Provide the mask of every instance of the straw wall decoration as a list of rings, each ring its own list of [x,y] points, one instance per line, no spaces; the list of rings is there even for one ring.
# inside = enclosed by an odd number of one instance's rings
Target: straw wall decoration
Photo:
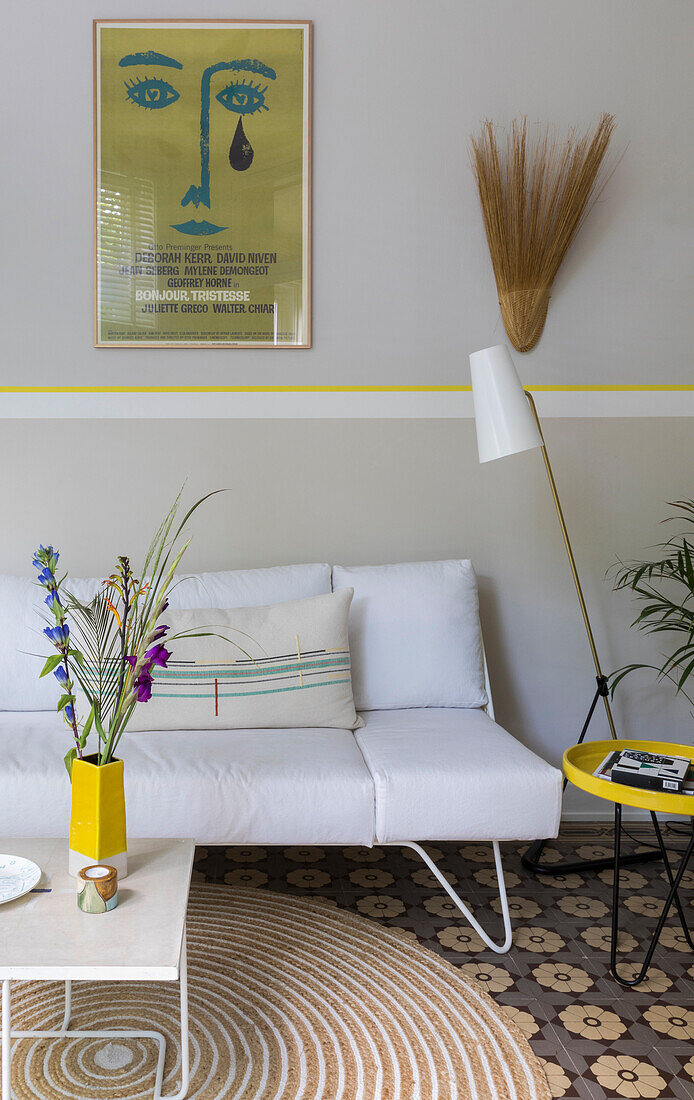
[[[473,165],[504,326],[515,349],[523,353],[534,348],[544,328],[552,283],[578,229],[608,180],[604,173],[605,157],[615,123],[614,115],[604,113],[595,127],[580,137],[572,129],[565,140],[559,140],[546,126],[534,140],[529,139],[527,118],[513,120],[505,142],[497,142],[495,123],[485,120],[480,136],[471,138]]]

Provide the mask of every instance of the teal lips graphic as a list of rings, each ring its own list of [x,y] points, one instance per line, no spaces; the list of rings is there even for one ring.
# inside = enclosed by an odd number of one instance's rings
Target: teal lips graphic
[[[178,224],[171,225],[171,227],[181,233],[188,235],[205,236],[224,231],[227,227],[216,225],[204,220],[198,222],[192,219],[187,222]]]

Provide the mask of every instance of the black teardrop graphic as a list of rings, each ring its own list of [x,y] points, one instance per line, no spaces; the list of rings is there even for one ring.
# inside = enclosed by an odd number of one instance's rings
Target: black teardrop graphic
[[[237,171],[246,171],[250,166],[254,157],[254,151],[245,134],[242,124],[242,120],[240,116],[232,143],[229,152],[229,160],[231,167]]]

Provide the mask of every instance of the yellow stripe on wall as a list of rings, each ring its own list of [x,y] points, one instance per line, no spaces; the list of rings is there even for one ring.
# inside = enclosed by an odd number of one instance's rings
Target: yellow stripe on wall
[[[234,393],[404,393],[471,392],[471,385],[388,385],[354,386],[306,385],[293,386],[228,385],[205,386],[0,386],[0,393],[11,394],[139,394],[169,393],[173,394]],[[530,384],[525,387],[533,392],[694,392],[694,384],[626,384],[580,385]]]

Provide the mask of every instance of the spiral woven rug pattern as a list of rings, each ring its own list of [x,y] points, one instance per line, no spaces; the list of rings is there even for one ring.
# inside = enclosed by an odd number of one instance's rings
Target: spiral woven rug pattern
[[[524,1037],[490,996],[441,958],[400,932],[317,901],[259,890],[195,884],[191,891],[188,925],[191,1080],[188,1096],[200,1100],[487,1100],[550,1100],[544,1072]],[[114,1039],[21,1039],[13,1047],[12,1083],[16,1100],[95,1100],[132,1100],[152,1096],[157,1055],[155,1041],[130,1037]],[[176,1093],[180,1086],[179,983],[74,983],[71,1029],[120,1029],[161,1030],[167,1039],[163,1095]],[[13,993],[13,1025],[18,1030],[59,1028],[63,1009],[61,983],[16,983]]]

